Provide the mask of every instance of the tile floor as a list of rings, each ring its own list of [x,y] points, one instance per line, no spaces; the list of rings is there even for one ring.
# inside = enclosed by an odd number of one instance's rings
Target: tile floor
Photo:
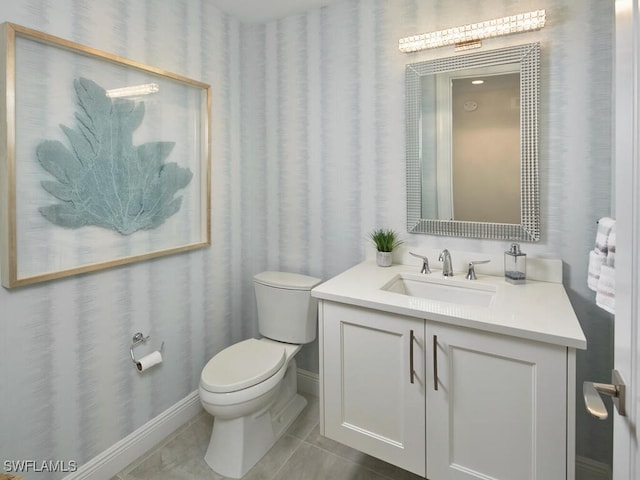
[[[318,397],[303,394],[308,401],[308,405],[298,418],[273,447],[247,474],[243,479],[252,480],[417,480],[423,478],[321,436],[319,430]],[[204,461],[204,455],[207,448],[213,419],[203,411],[145,455],[134,462],[111,480],[191,480],[195,479],[212,480],[221,480],[225,478],[213,472]]]

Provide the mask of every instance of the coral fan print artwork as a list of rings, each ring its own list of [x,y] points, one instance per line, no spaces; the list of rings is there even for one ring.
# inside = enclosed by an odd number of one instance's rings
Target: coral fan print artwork
[[[7,113],[5,122],[0,121],[0,134],[8,141],[0,143],[0,192],[3,196],[0,211],[0,282],[4,288],[13,288],[88,273],[209,247],[211,243],[211,140],[212,86],[204,82],[11,23],[0,23],[0,44],[5,41],[6,63],[13,66],[6,82],[7,95],[0,96],[0,111]]]
[[[77,99],[76,128],[60,125],[70,147],[57,140],[43,140],[36,148],[37,162],[56,179],[41,181],[42,188],[61,202],[39,208],[40,213],[49,221],[59,226],[72,229],[92,225],[113,230],[123,235],[129,235],[141,229],[155,229],[180,210],[182,198],[175,194],[188,185],[193,176],[191,171],[174,163],[165,163],[176,143],[159,141],[146,143],[137,146],[133,144],[133,133],[142,124],[145,114],[145,103],[121,98],[111,99],[97,83],[85,78],[79,78],[73,81]]]

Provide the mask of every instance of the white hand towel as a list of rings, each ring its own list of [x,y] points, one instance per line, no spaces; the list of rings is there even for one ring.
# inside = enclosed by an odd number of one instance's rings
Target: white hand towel
[[[611,229],[607,241],[607,248],[606,265],[611,267],[615,267],[616,238],[616,228],[615,223]]]
[[[602,266],[605,264],[607,256],[598,251],[594,249],[589,252],[588,280],[588,286],[592,291],[597,291],[598,283],[600,278]]]
[[[608,243],[609,235],[611,231],[615,224],[615,220],[611,218],[607,217],[603,217],[598,221],[598,225],[597,232],[594,249],[606,255],[608,250]]]
[[[606,264],[609,247],[609,240],[610,234],[615,224],[615,220],[608,217],[603,217],[598,221],[598,225],[594,248],[589,254],[588,277],[588,286],[591,290],[596,291],[598,284],[602,265]]]
[[[598,222],[598,230],[596,233],[596,239],[594,247],[589,253],[589,266],[587,274],[587,286],[594,292],[598,290],[598,282],[600,279],[600,270],[606,262],[608,247],[609,235],[616,221],[611,218],[607,217],[602,217]]]
[[[606,246],[606,254],[603,259],[598,249],[593,250],[598,253],[597,260],[603,260],[602,264],[600,270],[596,288],[596,304],[611,314],[615,314],[615,263],[616,241],[616,226],[614,221],[610,228],[605,242]],[[591,276],[589,275],[589,286],[592,287]]]
[[[615,314],[615,271],[614,267],[607,265],[603,265],[601,271],[596,294],[596,304],[611,314]]]

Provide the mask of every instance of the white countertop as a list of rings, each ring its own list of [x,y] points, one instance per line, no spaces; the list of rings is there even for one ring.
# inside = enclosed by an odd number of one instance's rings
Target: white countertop
[[[390,267],[378,267],[374,260],[366,260],[312,289],[312,297],[364,307],[466,327],[579,349],[587,349],[586,339],[562,283],[558,283],[529,280],[523,285],[515,285],[505,282],[504,277],[478,273],[475,281],[465,279],[466,272],[455,271],[455,282],[465,281],[494,286],[496,292],[490,306],[461,305],[422,298],[381,290],[391,279],[400,273],[419,273],[420,266],[410,265],[394,265]],[[441,277],[441,271],[433,268],[430,276],[438,276],[446,281],[446,277]]]

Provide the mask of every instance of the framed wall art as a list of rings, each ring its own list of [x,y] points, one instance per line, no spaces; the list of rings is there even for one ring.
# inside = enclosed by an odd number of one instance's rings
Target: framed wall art
[[[122,265],[159,256],[210,246],[210,129],[211,87],[203,83],[11,23],[3,23],[0,27],[0,136],[0,229],[2,286],[10,288]]]

